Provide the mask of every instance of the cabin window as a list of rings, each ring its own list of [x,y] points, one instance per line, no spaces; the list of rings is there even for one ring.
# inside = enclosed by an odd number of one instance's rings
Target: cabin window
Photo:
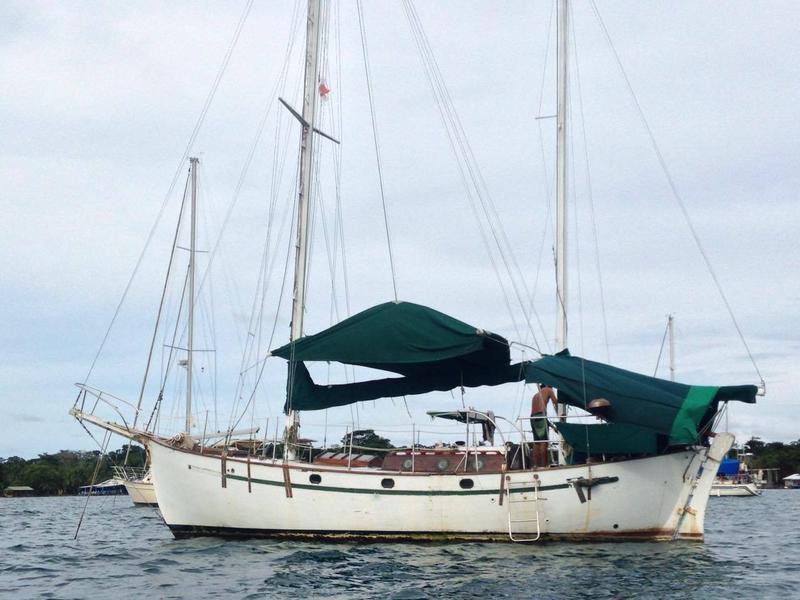
[[[413,466],[413,460],[410,458],[408,458],[404,460],[402,464],[402,468],[405,470],[411,470]]]
[[[321,476],[318,474],[310,474],[309,479],[310,483],[314,484],[318,484],[321,483]]]
[[[460,482],[460,487],[463,489],[470,489],[474,487],[474,483],[472,479],[461,479]]]
[[[445,458],[442,458],[437,461],[436,466],[439,471],[444,471],[448,469],[449,465],[449,460]]]
[[[386,478],[382,479],[381,484],[383,488],[390,489],[394,487],[395,483],[393,479],[389,478]]]

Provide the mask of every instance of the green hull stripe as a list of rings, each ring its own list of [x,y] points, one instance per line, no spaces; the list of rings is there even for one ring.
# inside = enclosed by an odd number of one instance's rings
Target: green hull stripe
[[[707,386],[691,386],[673,422],[669,439],[669,444],[690,444],[696,442],[699,423],[719,390],[719,387]]]
[[[370,489],[345,488],[310,484],[291,483],[292,489],[300,489],[319,490],[337,493],[366,494],[420,496],[451,496],[484,495],[498,495],[500,492],[499,488],[486,490],[435,490],[431,491],[421,490]],[[284,482],[252,478],[248,481],[254,484],[268,485],[280,487],[284,487]],[[539,491],[544,491],[570,488],[571,484],[565,483],[538,487]],[[521,488],[516,488],[509,491],[513,493],[534,492],[534,486]],[[248,478],[243,476],[226,474],[226,479],[247,482]]]

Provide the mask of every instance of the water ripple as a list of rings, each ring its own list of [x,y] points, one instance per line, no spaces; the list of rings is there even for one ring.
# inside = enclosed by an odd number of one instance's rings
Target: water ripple
[[[793,559],[800,550],[800,523],[792,516],[800,514],[800,492],[768,491],[760,498],[712,499],[707,518],[706,544],[621,543],[617,544],[401,544],[305,543],[262,540],[228,541],[212,538],[175,541],[154,510],[129,506],[129,499],[91,501],[79,539],[72,540],[84,499],[76,498],[36,498],[0,499],[0,598],[81,598],[108,593],[111,582],[124,581],[124,585],[113,586],[113,600],[199,597],[268,598],[283,596],[333,599],[384,598],[402,600],[457,597],[466,598],[614,599],[635,596],[642,598],[730,597],[785,598],[795,593]]]

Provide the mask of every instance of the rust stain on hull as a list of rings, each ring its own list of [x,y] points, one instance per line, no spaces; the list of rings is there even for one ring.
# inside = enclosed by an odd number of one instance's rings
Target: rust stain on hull
[[[355,542],[368,543],[391,542],[431,543],[444,542],[489,542],[512,543],[506,532],[374,532],[290,531],[183,526],[169,526],[176,540],[197,537],[217,537],[238,539],[261,538],[291,540],[311,540],[335,543],[340,542]],[[620,532],[610,531],[570,534],[551,534],[543,533],[540,541],[551,542],[565,541],[587,543],[610,542],[662,542],[673,541],[673,531],[668,529],[655,528]],[[703,534],[679,534],[678,541],[703,542]]]

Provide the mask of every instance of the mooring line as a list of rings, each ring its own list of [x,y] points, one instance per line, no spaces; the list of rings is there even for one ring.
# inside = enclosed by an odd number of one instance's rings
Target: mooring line
[[[80,516],[78,525],[77,525],[73,540],[77,540],[78,534],[81,527],[88,504],[93,492],[95,483],[103,458],[105,457],[107,445],[110,439],[111,431],[106,431],[104,435],[103,441],[96,465],[92,477],[84,506]]]

